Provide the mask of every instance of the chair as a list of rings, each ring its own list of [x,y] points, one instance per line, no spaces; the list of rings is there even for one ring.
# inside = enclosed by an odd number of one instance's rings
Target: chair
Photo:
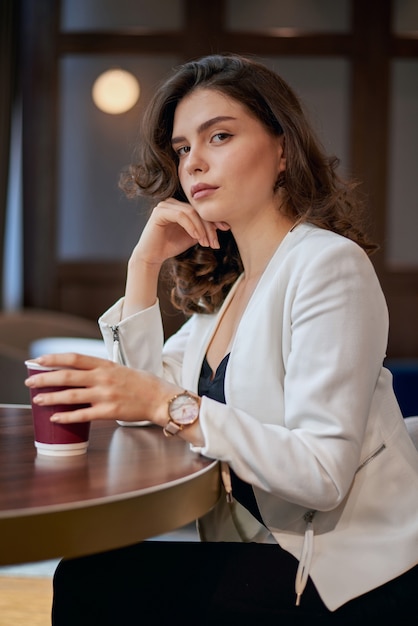
[[[385,365],[391,372],[393,377],[393,388],[403,415],[405,419],[405,424],[410,435],[418,451],[418,359],[396,358],[386,360]]]
[[[24,381],[27,376],[27,372],[24,362],[26,355],[24,350],[1,344],[0,345],[0,404],[30,404],[30,399],[29,390],[24,386]]]
[[[405,424],[410,435],[418,451],[418,416],[411,416],[406,418],[405,419]]]
[[[102,338],[97,322],[77,316],[56,311],[37,309],[22,309],[17,311],[0,313],[0,344],[23,349],[29,357],[29,347],[31,343],[40,338],[53,337]]]
[[[35,356],[34,352],[39,340],[50,338],[74,338],[74,341],[89,340],[97,342],[102,345],[100,330],[96,322],[76,316],[60,312],[38,309],[22,309],[14,312],[0,312],[0,403],[7,404],[28,404],[30,400],[29,392],[23,383],[27,375],[24,361],[29,358]],[[70,349],[67,343],[66,351],[78,351]],[[79,347],[79,343],[74,344]]]
[[[391,372],[393,376],[393,387],[403,415],[405,417],[418,416],[418,359],[410,358],[394,358],[386,360],[385,365]]]
[[[48,337],[35,340],[29,346],[29,354],[30,358],[35,358],[43,354],[47,354],[69,352],[75,352],[92,356],[96,356],[102,358],[108,358],[107,351],[103,339],[84,338],[76,337]]]

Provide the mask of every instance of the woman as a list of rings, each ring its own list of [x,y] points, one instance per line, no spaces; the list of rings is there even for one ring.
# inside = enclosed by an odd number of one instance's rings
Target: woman
[[[61,562],[55,577],[54,624],[113,623],[180,624],[271,624],[275,617],[283,623],[352,623],[354,619],[378,618],[382,621],[417,616],[415,596],[418,580],[418,455],[408,435],[392,389],[391,375],[382,365],[387,344],[388,318],[385,300],[368,255],[375,249],[363,230],[360,207],[352,184],[343,182],[336,173],[337,160],[325,156],[306,119],[295,93],[274,73],[259,63],[233,55],[212,56],[183,65],[159,88],[147,112],[138,161],[122,180],[126,193],[151,195],[156,205],[129,260],[125,295],[99,321],[108,350],[120,364],[75,354],[42,356],[41,363],[78,368],[29,377],[28,386],[70,384],[81,389],[37,395],[39,404],[90,402],[92,407],[54,416],[55,422],[112,419],[128,422],[148,420],[162,427],[166,435],[183,437],[195,451],[222,462],[225,496],[198,524],[203,544],[147,543],[102,555]],[[170,265],[173,302],[191,318],[164,344],[156,284],[167,261]],[[179,562],[193,569],[186,585],[177,584]],[[152,616],[141,622],[145,606],[153,606]]]

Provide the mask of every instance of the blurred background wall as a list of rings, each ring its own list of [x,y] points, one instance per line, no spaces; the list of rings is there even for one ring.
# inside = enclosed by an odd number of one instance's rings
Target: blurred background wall
[[[382,249],[372,257],[388,301],[391,318],[390,357],[418,357],[418,2],[414,0],[177,0],[3,0],[0,9],[1,82],[0,109],[0,249],[2,261],[2,309],[34,307],[61,311],[95,319],[123,293],[126,262],[146,220],[149,208],[143,201],[128,201],[118,188],[119,171],[130,163],[143,111],[157,83],[179,62],[213,52],[234,52],[255,56],[279,72],[301,96],[312,121],[328,151],[340,157],[342,173],[359,178],[370,205],[370,229]],[[140,87],[139,99],[127,112],[114,114],[101,111],[92,100],[92,85],[103,72],[117,67],[135,75]],[[173,315],[173,329],[180,318]]]

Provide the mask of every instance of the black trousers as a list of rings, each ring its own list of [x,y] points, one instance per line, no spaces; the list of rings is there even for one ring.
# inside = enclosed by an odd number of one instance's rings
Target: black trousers
[[[392,624],[414,626],[418,625],[418,566],[396,579],[348,603],[333,613],[322,602],[311,580],[309,580],[299,607],[295,606],[294,582],[297,566],[296,559],[278,546],[267,544],[176,542],[151,541],[108,552],[60,562],[54,576],[54,593],[52,613],[52,626],[128,626],[132,625],[159,626],[259,626],[340,625],[361,626],[375,620],[381,625]]]

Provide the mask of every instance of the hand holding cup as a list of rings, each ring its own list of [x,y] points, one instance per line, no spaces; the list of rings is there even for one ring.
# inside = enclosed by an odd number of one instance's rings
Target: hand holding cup
[[[86,453],[89,441],[90,422],[83,422],[62,424],[51,422],[51,416],[55,413],[82,408],[89,405],[38,405],[33,401],[38,393],[63,390],[68,387],[44,387],[42,388],[30,388],[30,392],[34,431],[34,441],[38,454],[54,456],[72,456]],[[47,367],[39,364],[33,360],[28,360],[24,362],[30,376],[63,368],[55,367]]]

